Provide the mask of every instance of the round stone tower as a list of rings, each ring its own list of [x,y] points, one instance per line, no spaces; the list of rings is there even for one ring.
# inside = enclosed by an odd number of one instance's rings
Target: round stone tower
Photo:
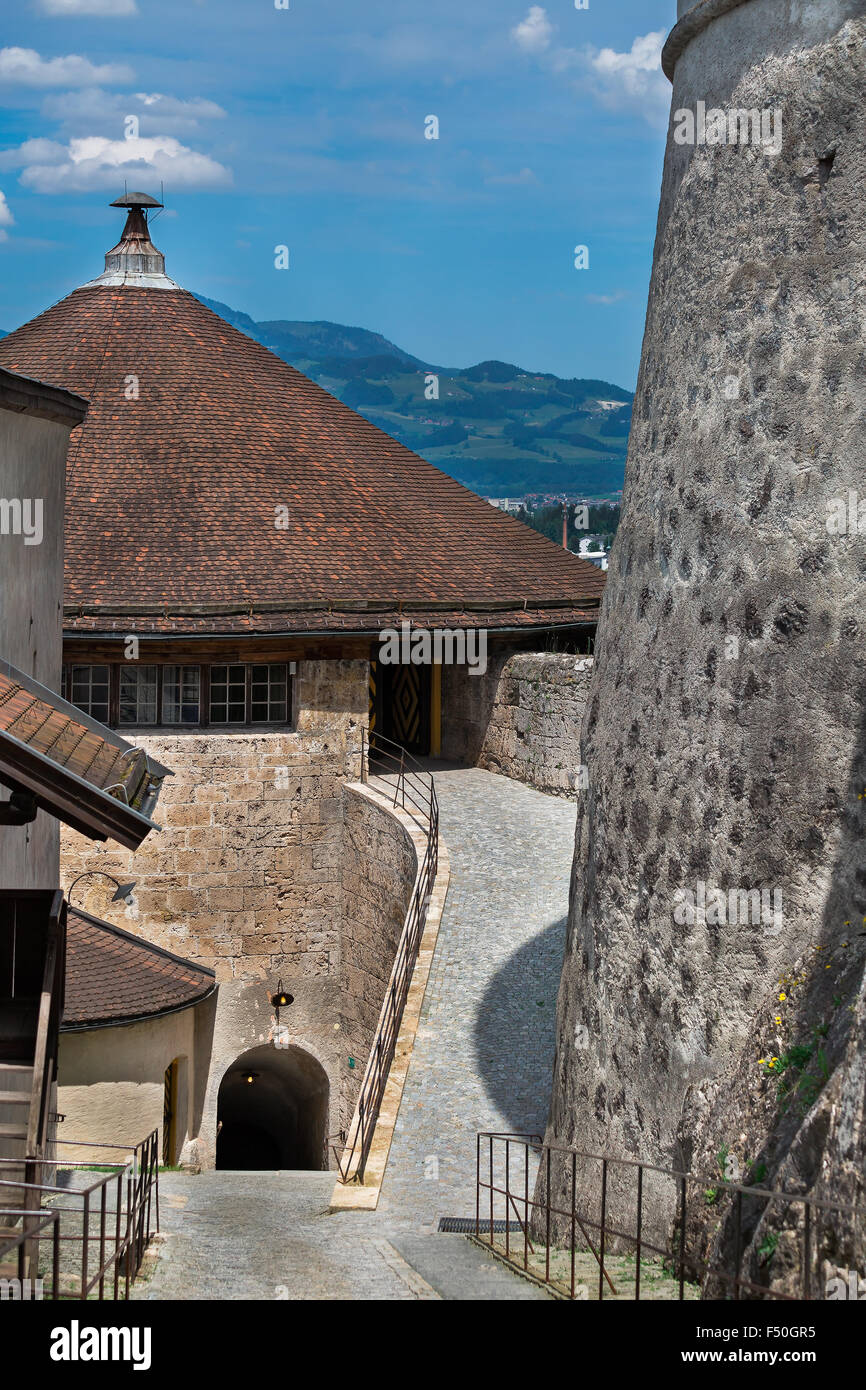
[[[678,18],[662,55],[673,93],[648,309],[628,459],[623,514],[610,565],[581,747],[590,782],[579,806],[569,928],[558,1011],[558,1045],[549,1140],[673,1167],[715,1165],[717,1152],[733,1153],[732,1174],[761,1159],[767,1183],[795,1178],[806,1191],[824,1174],[846,1179],[848,1200],[856,1199],[864,1149],[862,1068],[866,795],[866,217],[866,0],[679,0]],[[797,1106],[782,1108],[766,1061],[799,1043],[813,1047],[818,1027],[823,1060]],[[660,1181],[645,1197],[645,1214],[663,1225],[673,1213],[676,1189]],[[628,1182],[612,1172],[607,1195],[625,1211]],[[584,1164],[582,1197],[595,1197],[601,1168]]]

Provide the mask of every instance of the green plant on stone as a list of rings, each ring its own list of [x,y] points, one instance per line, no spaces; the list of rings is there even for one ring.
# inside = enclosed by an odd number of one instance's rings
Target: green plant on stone
[[[759,1257],[762,1263],[767,1263],[774,1255],[778,1245],[779,1234],[775,1232],[770,1232],[765,1237],[758,1251]]]

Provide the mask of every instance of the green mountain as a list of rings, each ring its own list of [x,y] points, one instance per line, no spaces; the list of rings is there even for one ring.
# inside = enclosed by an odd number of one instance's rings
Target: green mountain
[[[633,393],[601,380],[563,379],[494,360],[466,368],[440,367],[420,361],[377,333],[328,322],[258,321],[220,302],[197,296],[206,306],[307,375],[397,439],[475,491],[487,496],[522,496],[528,493],[563,493],[577,497],[607,497],[622,488]]]

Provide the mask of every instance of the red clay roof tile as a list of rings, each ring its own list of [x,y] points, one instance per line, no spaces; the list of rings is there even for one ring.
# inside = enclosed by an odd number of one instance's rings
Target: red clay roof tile
[[[72,433],[68,461],[66,557],[68,628],[107,630],[100,616],[127,604],[139,610],[124,630],[223,631],[216,621],[195,622],[198,605],[245,607],[247,617],[224,630],[251,631],[370,630],[363,617],[332,612],[333,605],[368,601],[375,610],[399,609],[403,617],[443,612],[477,622],[471,611],[488,603],[524,617],[522,623],[569,621],[565,614],[595,610],[604,586],[604,573],[520,524],[405,448],[263,347],[216,316],[186,291],[123,286],[84,286],[0,342],[0,363],[82,394],[91,401],[85,423]],[[289,529],[277,528],[277,507],[289,507]]]

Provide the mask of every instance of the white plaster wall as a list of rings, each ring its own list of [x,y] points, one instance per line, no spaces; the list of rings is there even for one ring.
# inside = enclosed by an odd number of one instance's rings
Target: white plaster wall
[[[79,1151],[62,1147],[62,1141],[93,1141],[132,1147],[158,1127],[162,1141],[164,1072],[177,1057],[188,1058],[188,1085],[178,1087],[178,1115],[176,1129],[178,1149],[187,1138],[194,1123],[195,1080],[208,1058],[196,1059],[196,1015],[208,1009],[209,1002],[159,1018],[124,1026],[61,1034],[59,1062],[58,1108],[66,1119],[58,1127],[59,1157],[108,1162],[106,1152],[94,1146]]]

